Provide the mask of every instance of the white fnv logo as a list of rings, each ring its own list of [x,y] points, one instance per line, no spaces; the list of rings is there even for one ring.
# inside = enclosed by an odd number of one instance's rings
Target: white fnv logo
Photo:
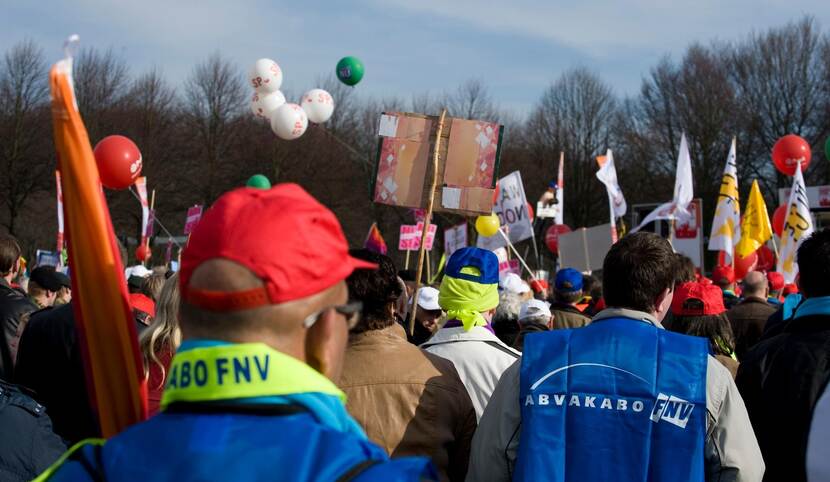
[[[650,419],[656,423],[662,420],[681,428],[685,429],[695,405],[679,398],[659,393],[658,397],[655,403]]]

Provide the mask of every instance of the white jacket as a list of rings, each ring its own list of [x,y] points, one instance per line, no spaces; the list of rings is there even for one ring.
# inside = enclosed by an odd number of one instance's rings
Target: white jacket
[[[489,400],[503,372],[520,357],[520,353],[501,342],[493,333],[482,327],[477,326],[466,332],[463,327],[442,328],[421,347],[429,352],[452,361],[473,403],[477,418],[480,419]]]

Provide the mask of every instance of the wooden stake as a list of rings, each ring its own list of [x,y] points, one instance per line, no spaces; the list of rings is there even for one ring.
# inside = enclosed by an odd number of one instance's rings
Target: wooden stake
[[[409,325],[409,329],[410,335],[414,335],[414,325],[418,307],[419,290],[421,283],[425,254],[426,238],[433,211],[435,194],[438,181],[438,171],[441,137],[447,112],[447,108],[444,108],[439,119],[436,134],[434,146],[432,169],[432,179],[427,204],[427,210],[425,215],[416,270],[416,276],[411,315]]]
[[[409,268],[410,256],[410,250],[407,249],[406,251],[405,260],[405,270],[408,270]]]
[[[432,277],[431,255],[431,251],[427,250],[426,253],[427,258],[426,259],[426,265],[427,275],[426,279],[428,285]]]

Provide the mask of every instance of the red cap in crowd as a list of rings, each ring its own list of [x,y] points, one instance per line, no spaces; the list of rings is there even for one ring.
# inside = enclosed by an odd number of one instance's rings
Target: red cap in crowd
[[[723,300],[723,293],[720,288],[712,284],[696,282],[688,282],[680,285],[676,288],[672,302],[672,313],[677,316],[688,316],[717,315],[726,311]],[[700,303],[686,303],[690,300],[696,300]]]
[[[787,296],[791,294],[799,293],[799,290],[797,285],[793,283],[789,284],[787,284],[783,286],[782,294],[783,296]]]
[[[242,188],[231,191],[220,197],[201,219],[182,254],[180,283],[183,300],[210,311],[236,311],[301,299],[322,292],[348,277],[357,268],[377,269],[376,265],[348,256],[348,245],[339,223],[333,213],[296,184],[280,184],[271,189]],[[247,268],[263,281],[263,287],[237,292],[208,291],[189,288],[189,283],[194,270],[203,262],[219,258],[233,261]]]
[[[543,292],[549,288],[549,283],[545,280],[541,280],[535,279],[530,282],[531,288],[534,292],[539,293]]]
[[[782,274],[778,272],[767,272],[767,278],[769,285],[769,289],[772,291],[778,291],[784,288],[785,283],[784,278]]]
[[[712,282],[717,283],[726,284],[735,282],[735,276],[734,269],[728,265],[724,266],[720,265],[714,268],[712,274]]]

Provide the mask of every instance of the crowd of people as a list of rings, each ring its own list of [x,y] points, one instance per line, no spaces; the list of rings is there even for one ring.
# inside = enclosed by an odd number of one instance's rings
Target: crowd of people
[[[793,481],[830,479],[830,458],[826,457],[830,427],[830,395],[824,395],[830,371],[830,230],[818,231],[799,246],[797,286],[785,286],[779,273],[752,271],[738,281],[730,266],[718,266],[708,279],[659,235],[641,232],[622,237],[607,253],[600,278],[563,266],[548,280],[501,273],[495,253],[468,246],[451,254],[438,284],[415,291],[414,274],[397,268],[390,257],[363,249],[350,251],[336,216],[297,185],[284,184],[268,189],[243,188],[226,193],[205,213],[183,252],[179,272],[134,265],[125,273],[147,379],[150,418],[105,441],[100,439],[72,305],[70,277],[47,265],[24,270],[20,247],[12,236],[0,236],[0,428],[0,480],[129,480],[312,480]]]

